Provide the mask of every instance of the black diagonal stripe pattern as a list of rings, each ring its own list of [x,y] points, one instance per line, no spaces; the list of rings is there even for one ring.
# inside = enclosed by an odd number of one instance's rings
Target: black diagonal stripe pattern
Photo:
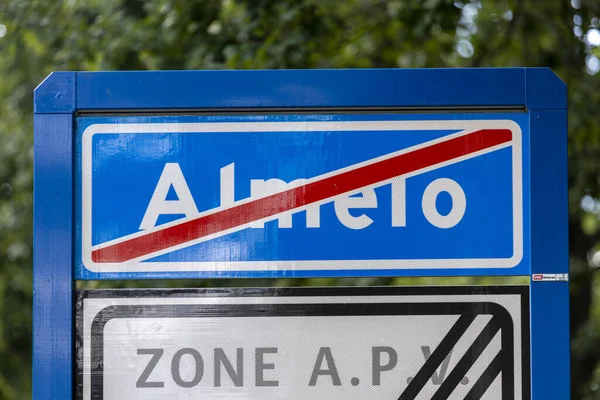
[[[474,320],[476,316],[471,313],[467,313],[461,315],[457,321],[453,326],[422,367],[397,400],[414,400],[430,378],[450,352]]]
[[[508,352],[503,348],[496,356],[464,398],[464,400],[480,400],[485,393],[497,377],[503,368],[504,360],[504,353]],[[514,393],[505,393],[503,388],[503,398],[514,398]],[[508,356],[512,356],[510,353]]]
[[[444,400],[448,398],[468,371],[480,356],[491,341],[501,328],[500,320],[494,316],[478,336],[445,380],[437,391],[432,397],[431,400]]]
[[[498,375],[502,371],[502,400],[514,400],[514,368],[512,334],[512,320],[504,320],[500,315],[494,315],[463,356],[430,400],[444,400],[448,398],[496,335],[502,328],[501,336],[502,348],[468,393],[463,400],[479,400],[488,389]],[[398,400],[414,400],[465,332],[474,320],[475,315],[463,314],[444,338],[403,393]]]

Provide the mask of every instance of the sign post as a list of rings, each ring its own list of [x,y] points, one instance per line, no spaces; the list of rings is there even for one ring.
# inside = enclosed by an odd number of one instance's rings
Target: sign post
[[[53,73],[35,91],[34,399],[89,399],[195,397],[217,398],[229,393],[240,398],[354,398],[426,399],[467,398],[537,399],[569,397],[569,351],[566,142],[566,89],[549,69],[510,69],[120,72],[108,73]],[[418,288],[201,291],[75,291],[75,280],[294,277],[424,276],[493,276],[530,276],[529,294],[521,287]],[[151,335],[152,329],[172,334]],[[210,347],[193,345],[208,340]]]

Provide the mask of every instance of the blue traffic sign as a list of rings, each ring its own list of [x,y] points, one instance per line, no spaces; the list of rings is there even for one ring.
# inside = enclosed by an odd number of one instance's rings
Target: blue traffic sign
[[[241,277],[454,276],[513,275],[530,277],[529,298],[514,304],[513,327],[524,321],[530,325],[530,347],[507,342],[523,365],[515,374],[522,377],[519,391],[533,400],[569,399],[569,294],[566,87],[548,68],[423,69],[228,71],[60,72],[51,74],[34,92],[35,167],[34,172],[33,399],[71,399],[84,378],[74,361],[87,353],[74,355],[76,330],[86,333],[89,321],[75,314],[76,280]],[[427,372],[414,377],[411,392],[445,360],[435,349],[426,359]],[[495,303],[488,297],[473,298],[487,315]],[[442,392],[461,383],[460,376],[451,372]],[[291,304],[290,293],[276,292],[272,301]],[[136,300],[143,303],[148,291],[131,291]],[[347,312],[348,298],[340,298],[340,308]],[[447,299],[450,304],[462,304],[460,296]],[[172,303],[182,304],[177,293]]]
[[[234,276],[413,275],[429,269],[443,276],[465,268],[479,274],[496,274],[510,270],[527,274],[527,209],[523,206],[528,195],[527,120],[525,113],[485,114],[461,114],[449,116],[420,114],[235,116],[217,117],[81,117],[77,119],[76,198],[76,244],[77,276],[82,278],[130,276],[144,274],[170,276]]]

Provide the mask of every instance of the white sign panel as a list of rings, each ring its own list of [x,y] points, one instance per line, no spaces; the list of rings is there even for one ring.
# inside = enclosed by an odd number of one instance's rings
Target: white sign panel
[[[482,399],[529,400],[528,328],[526,287],[502,287],[270,289],[79,291],[78,314],[78,396],[82,400],[225,399],[255,400],[275,399],[304,400],[357,399],[405,400],[414,399]]]

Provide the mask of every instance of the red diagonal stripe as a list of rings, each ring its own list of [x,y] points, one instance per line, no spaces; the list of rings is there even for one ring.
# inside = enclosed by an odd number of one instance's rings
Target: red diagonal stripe
[[[390,179],[508,142],[512,141],[512,132],[507,129],[485,129],[441,142],[387,159],[336,174],[301,186],[212,213],[121,242],[92,251],[92,260],[97,263],[122,262],[163,250],[259,220],[330,198]]]

